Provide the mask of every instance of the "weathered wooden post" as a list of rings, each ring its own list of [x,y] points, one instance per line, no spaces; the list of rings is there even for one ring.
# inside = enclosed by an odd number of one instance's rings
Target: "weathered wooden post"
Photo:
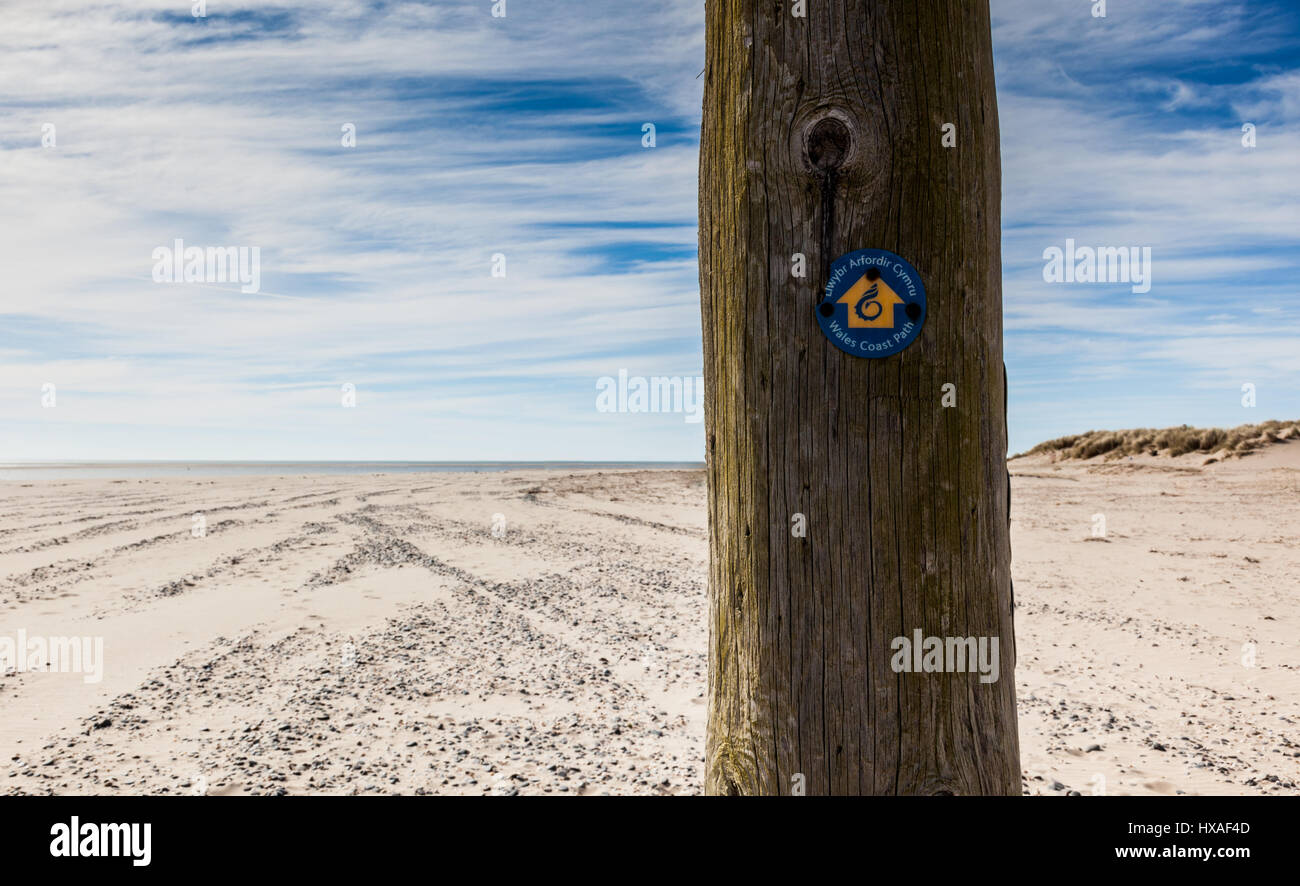
[[[1020,794],[1021,788],[1015,702],[1001,309],[999,141],[988,0],[707,0],[707,61],[700,172],[700,246],[710,523],[710,688],[706,790],[723,794]],[[989,640],[995,675],[954,667],[954,653],[975,650],[957,639]],[[932,642],[900,650],[919,636],[939,638],[938,670]]]

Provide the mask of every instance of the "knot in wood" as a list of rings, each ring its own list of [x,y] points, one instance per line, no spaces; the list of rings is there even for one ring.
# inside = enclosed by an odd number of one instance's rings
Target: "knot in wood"
[[[849,154],[852,144],[852,136],[848,127],[839,117],[829,116],[819,120],[809,128],[806,142],[809,161],[816,170],[826,174],[839,168],[845,161]]]

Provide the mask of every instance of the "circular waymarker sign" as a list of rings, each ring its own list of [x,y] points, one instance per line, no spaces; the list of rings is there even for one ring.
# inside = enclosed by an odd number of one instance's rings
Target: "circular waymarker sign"
[[[833,263],[822,301],[816,308],[819,326],[828,339],[840,349],[855,356],[869,358],[884,358],[903,350],[918,337],[926,317],[926,293],[919,274],[911,264],[894,253],[878,249],[861,249],[842,256]]]

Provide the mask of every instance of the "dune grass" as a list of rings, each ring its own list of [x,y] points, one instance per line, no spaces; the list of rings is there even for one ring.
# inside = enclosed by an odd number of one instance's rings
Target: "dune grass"
[[[1194,428],[1187,425],[1163,429],[1136,429],[1116,431],[1090,431],[1046,441],[1012,458],[1040,454],[1052,454],[1061,459],[1086,459],[1102,456],[1106,459],[1116,459],[1132,455],[1162,455],[1174,457],[1191,453],[1214,454],[1216,460],[1232,457],[1242,457],[1271,444],[1300,437],[1300,421],[1285,421],[1272,420],[1257,424],[1242,425],[1228,430]]]

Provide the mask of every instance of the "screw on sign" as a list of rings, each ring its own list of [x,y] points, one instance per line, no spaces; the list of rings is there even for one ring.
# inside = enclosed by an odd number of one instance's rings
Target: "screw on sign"
[[[863,249],[840,257],[833,264],[822,300],[817,306],[818,323],[824,335],[841,350],[859,357],[883,358],[899,352],[911,344],[919,337],[925,318],[925,289],[918,272],[903,258],[885,250]]]

